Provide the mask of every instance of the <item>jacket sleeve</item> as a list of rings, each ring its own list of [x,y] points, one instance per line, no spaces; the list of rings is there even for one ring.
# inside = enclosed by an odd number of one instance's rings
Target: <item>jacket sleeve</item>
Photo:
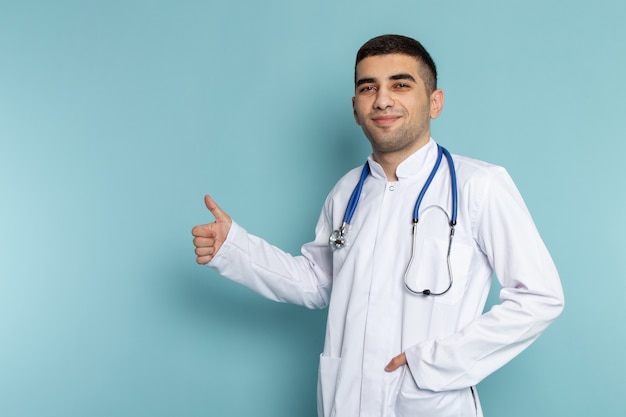
[[[293,256],[272,245],[260,238],[250,234],[234,221],[226,240],[217,254],[208,265],[222,275],[253,290],[266,298],[280,302],[287,302],[304,306],[308,308],[323,308],[328,305],[332,280],[332,259],[327,243],[314,241],[303,246],[301,255]],[[317,229],[324,227],[324,216],[320,216]]]
[[[534,342],[563,309],[564,297],[557,270],[513,181],[503,168],[495,167],[490,175],[480,180],[481,186],[475,188],[472,197],[471,217],[474,238],[491,265],[502,287],[499,304],[480,316],[456,333],[436,340],[429,340],[409,348],[406,353],[410,370],[419,388],[435,391],[453,390],[473,386],[508,362]]]

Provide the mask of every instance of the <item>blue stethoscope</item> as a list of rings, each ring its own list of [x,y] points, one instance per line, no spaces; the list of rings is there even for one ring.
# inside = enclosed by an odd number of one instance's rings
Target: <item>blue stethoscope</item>
[[[413,236],[411,257],[405,271],[404,280],[404,284],[407,290],[414,294],[427,295],[442,295],[448,292],[452,286],[453,280],[450,258],[452,243],[455,231],[457,217],[458,203],[458,194],[456,178],[456,172],[451,154],[442,146],[437,145],[438,153],[436,162],[418,196],[414,209],[412,222],[413,226],[412,232]],[[411,287],[407,281],[407,276],[415,257],[416,239],[416,232],[419,219],[419,209],[425,194],[439,168],[444,155],[448,163],[451,180],[452,214],[449,218],[449,224],[450,230],[447,253],[448,285],[446,289],[439,292],[435,292],[429,289],[419,290]],[[370,173],[370,168],[367,161],[363,167],[359,181],[352,193],[347,206],[343,219],[342,224],[340,228],[332,232],[329,238],[329,245],[332,250],[336,250],[344,247],[346,242],[346,234],[353,216],[356,210],[364,183]]]

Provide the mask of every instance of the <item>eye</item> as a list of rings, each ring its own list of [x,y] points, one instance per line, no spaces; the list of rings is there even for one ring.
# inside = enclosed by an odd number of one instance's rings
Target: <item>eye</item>
[[[364,86],[358,91],[362,93],[372,92],[376,90],[376,87],[372,85],[365,85],[367,86]]]
[[[410,85],[405,83],[399,83],[395,85],[395,88],[402,89],[410,88]]]

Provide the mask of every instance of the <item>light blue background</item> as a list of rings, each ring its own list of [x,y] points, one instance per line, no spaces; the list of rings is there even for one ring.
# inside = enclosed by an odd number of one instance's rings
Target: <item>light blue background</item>
[[[310,238],[325,194],[345,171],[363,162],[370,150],[351,114],[353,62],[357,48],[371,36],[399,32],[422,40],[440,68],[440,85],[446,92],[445,111],[433,127],[433,136],[452,151],[506,166],[519,186],[560,271],[567,299],[565,312],[531,348],[479,386],[486,416],[622,416],[626,414],[626,347],[624,185],[626,61],[625,1],[398,1],[342,0],[306,1],[46,1],[0,1],[0,416],[314,416],[317,364],[322,345],[326,312],[272,303],[195,264],[190,228],[212,220],[201,199],[208,192],[244,227],[293,253]]]

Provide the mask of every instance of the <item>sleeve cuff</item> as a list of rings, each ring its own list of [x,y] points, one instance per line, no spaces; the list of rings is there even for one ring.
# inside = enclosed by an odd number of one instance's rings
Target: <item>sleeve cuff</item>
[[[224,242],[220,248],[217,253],[206,266],[216,269],[219,269],[226,261],[228,257],[228,253],[238,246],[241,246],[241,242],[238,241],[245,238],[246,233],[245,230],[233,220],[227,236]]]

